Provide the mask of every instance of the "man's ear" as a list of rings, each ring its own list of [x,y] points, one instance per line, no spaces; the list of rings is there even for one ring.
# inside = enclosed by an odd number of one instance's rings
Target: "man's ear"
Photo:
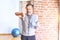
[[[27,7],[24,8],[27,9]]]

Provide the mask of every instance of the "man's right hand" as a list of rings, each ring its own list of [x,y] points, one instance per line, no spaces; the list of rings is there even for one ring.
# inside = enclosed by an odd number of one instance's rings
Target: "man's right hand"
[[[21,12],[16,12],[15,15],[19,17],[23,17],[23,13]]]
[[[24,14],[21,12],[16,12],[15,15],[19,17],[23,20],[24,20]]]

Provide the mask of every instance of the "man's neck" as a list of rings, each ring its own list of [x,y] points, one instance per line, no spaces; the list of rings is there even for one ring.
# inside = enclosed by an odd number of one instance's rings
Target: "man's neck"
[[[27,14],[27,16],[31,16],[32,14],[31,15]]]

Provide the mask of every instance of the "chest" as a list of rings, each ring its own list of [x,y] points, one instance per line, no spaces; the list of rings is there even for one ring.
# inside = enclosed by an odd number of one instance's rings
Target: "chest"
[[[24,19],[25,23],[29,23],[29,22],[33,24],[36,22],[36,17],[32,16],[33,17],[27,17],[27,15]]]

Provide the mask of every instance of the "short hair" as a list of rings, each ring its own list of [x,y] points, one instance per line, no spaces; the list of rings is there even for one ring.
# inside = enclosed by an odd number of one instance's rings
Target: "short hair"
[[[29,5],[30,6],[34,7],[35,6],[31,4],[27,4],[26,7],[26,9]]]

